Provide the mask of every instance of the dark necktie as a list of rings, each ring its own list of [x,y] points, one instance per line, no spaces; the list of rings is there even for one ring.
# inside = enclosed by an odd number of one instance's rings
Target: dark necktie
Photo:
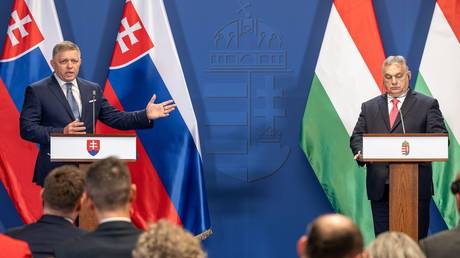
[[[395,98],[393,99],[392,100],[393,106],[390,115],[390,121],[389,119],[390,124],[390,128],[394,127],[393,126],[399,111],[398,110],[398,106],[399,100]]]
[[[79,108],[76,101],[74,96],[72,92],[72,88],[73,84],[71,83],[65,83],[67,91],[66,92],[66,97],[68,102],[70,106],[75,119],[80,119],[80,115]]]

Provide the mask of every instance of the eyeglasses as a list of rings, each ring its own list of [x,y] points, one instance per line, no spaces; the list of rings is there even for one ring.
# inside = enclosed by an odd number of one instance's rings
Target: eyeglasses
[[[384,76],[384,80],[387,81],[392,81],[393,79],[393,78],[397,81],[403,81],[406,77],[407,73],[399,73],[395,75],[385,74]]]

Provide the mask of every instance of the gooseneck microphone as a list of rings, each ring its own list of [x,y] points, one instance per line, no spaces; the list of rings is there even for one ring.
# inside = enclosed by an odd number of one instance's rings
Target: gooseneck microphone
[[[95,121],[96,123],[95,114],[95,110],[96,94],[96,90],[93,90],[92,93],[92,100],[89,102],[92,102],[92,122],[93,130],[93,134],[95,134]]]
[[[400,115],[402,128],[403,130],[403,134],[406,134],[404,121],[402,111],[401,113],[401,109],[398,109],[398,111]],[[401,106],[402,108],[402,105]]]

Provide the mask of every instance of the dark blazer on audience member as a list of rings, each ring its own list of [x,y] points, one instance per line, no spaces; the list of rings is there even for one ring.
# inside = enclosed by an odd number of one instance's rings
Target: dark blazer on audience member
[[[86,234],[79,238],[69,241],[55,249],[55,254],[57,258],[78,258],[82,257],[89,258],[117,258],[132,257],[131,253],[135,246],[142,231],[134,227],[132,223],[121,221],[115,221],[111,222],[106,222],[99,225],[96,231]]]
[[[420,241],[420,246],[422,250],[428,258],[434,258],[441,257],[445,258],[454,257],[460,257],[460,226],[457,226],[455,229],[443,231],[430,237],[424,239]]]
[[[73,114],[65,96],[54,75],[52,75],[27,87],[25,93],[25,97],[20,117],[20,132],[23,139],[40,144],[40,149],[36,161],[33,181],[42,186],[46,175],[54,168],[64,165],[66,163],[50,162],[50,133],[63,133],[64,127],[75,120]],[[87,133],[93,133],[93,109],[92,105],[93,92],[95,96],[94,109],[96,121],[99,120],[113,128],[123,130],[149,128],[153,127],[153,122],[148,119],[145,110],[130,112],[121,112],[110,104],[104,96],[102,91],[98,84],[79,78],[76,79],[80,93],[82,108],[82,112],[80,121],[84,123]]]
[[[54,256],[54,247],[59,244],[67,240],[83,235],[86,232],[76,227],[63,217],[50,215],[44,215],[35,223],[30,224],[17,228],[15,228],[7,232],[6,235],[24,241],[28,243],[34,257],[47,257]]]

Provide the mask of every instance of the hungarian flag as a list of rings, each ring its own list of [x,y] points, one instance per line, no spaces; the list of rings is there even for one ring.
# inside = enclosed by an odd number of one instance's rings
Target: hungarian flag
[[[105,86],[104,93],[109,102],[120,109],[129,111],[144,109],[152,96],[156,93],[157,103],[173,99],[178,107],[167,117],[154,121],[154,129],[136,131],[137,137],[137,162],[129,164],[133,181],[136,185],[138,192],[132,213],[133,222],[144,229],[148,222],[154,222],[161,218],[166,218],[174,223],[182,225],[194,234],[206,237],[211,231],[203,175],[199,136],[196,118],[189,94],[163,2],[159,0],[151,1],[128,1],[125,4],[124,10],[113,53],[108,79]],[[116,132],[116,131],[100,125],[97,132]]]
[[[455,198],[450,192],[450,185],[460,168],[460,146],[458,141],[460,138],[460,120],[459,116],[460,102],[458,99],[460,95],[460,78],[458,75],[458,70],[460,66],[460,0],[438,0],[435,6],[432,19],[423,54],[416,83],[416,90],[432,96],[439,100],[441,110],[445,119],[449,132],[449,158],[448,162],[433,162],[434,201],[449,228],[455,227],[459,220]]]
[[[31,83],[50,75],[52,70],[49,61],[52,57],[52,49],[55,44],[62,41],[61,29],[53,0],[32,1],[15,0],[9,20],[6,39],[0,59],[0,98],[3,102],[0,106],[0,120],[5,121],[0,124],[0,178],[22,220],[26,223],[30,223],[36,220],[42,212],[40,193],[40,188],[32,183],[35,160],[38,150],[36,145],[21,139],[19,132],[19,117],[24,97],[25,88]]]
[[[302,123],[301,140],[300,144],[317,176],[329,200],[336,211],[352,218],[362,231],[367,242],[372,239],[374,235],[370,203],[367,198],[365,182],[365,169],[358,166],[353,158],[353,154],[349,146],[349,139],[358,118],[360,111],[361,103],[383,93],[381,66],[385,57],[375,16],[372,0],[335,0],[332,6],[309,94]]]

